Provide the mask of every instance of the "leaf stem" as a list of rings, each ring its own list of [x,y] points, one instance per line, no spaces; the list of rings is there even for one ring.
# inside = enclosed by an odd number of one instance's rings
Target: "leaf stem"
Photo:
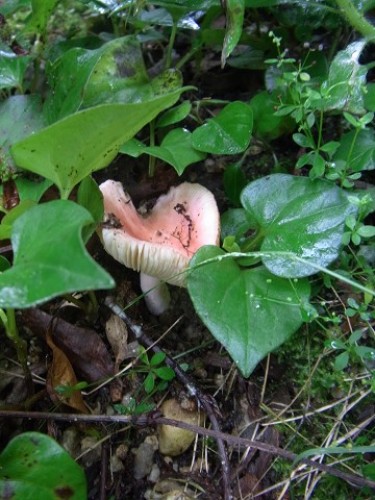
[[[166,70],[170,68],[172,63],[172,53],[175,40],[177,32],[177,22],[173,19],[173,23],[167,49],[165,67]]]
[[[358,32],[368,40],[372,40],[375,39],[375,27],[356,9],[351,0],[336,0],[336,4],[338,5],[340,12]]]
[[[28,367],[27,360],[27,345],[25,340],[20,337],[16,322],[15,309],[11,308],[6,309],[6,313],[1,315],[1,319],[4,325],[6,334],[13,343],[16,350],[18,360],[23,370],[25,378],[26,387],[29,395],[33,395],[33,390],[32,377]]]

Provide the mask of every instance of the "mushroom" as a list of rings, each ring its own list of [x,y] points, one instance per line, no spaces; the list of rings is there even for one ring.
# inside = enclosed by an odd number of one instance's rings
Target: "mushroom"
[[[111,180],[107,180],[99,186],[103,195],[105,216],[102,228],[102,240],[106,251],[115,259],[131,269],[141,272],[141,288],[145,295],[146,303],[153,314],[161,315],[169,305],[169,292],[165,283],[181,286],[185,286],[187,269],[190,259],[201,246],[210,244],[217,245],[219,241],[220,224],[219,213],[215,199],[212,193],[200,184],[185,182],[176,187],[172,187],[167,194],[161,196],[149,212],[142,214],[136,210],[129,195],[124,191],[121,183]]]

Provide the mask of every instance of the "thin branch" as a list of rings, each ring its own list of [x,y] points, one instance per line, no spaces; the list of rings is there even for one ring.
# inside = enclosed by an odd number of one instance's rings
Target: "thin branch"
[[[223,439],[219,437],[220,431],[220,426],[217,417],[218,410],[215,400],[205,394],[195,385],[193,381],[181,368],[178,363],[155,344],[144,332],[142,328],[131,320],[121,307],[116,304],[110,296],[105,299],[105,305],[115,314],[123,320],[129,329],[135,336],[139,342],[149,348],[154,352],[163,352],[166,356],[165,360],[166,364],[174,370],[176,376],[185,387],[191,397],[195,397],[200,405],[204,410],[211,423],[213,430],[218,433],[216,438],[218,450],[221,462],[224,494],[224,499],[229,500],[232,496],[230,482],[230,468],[227,454]]]
[[[168,425],[189,430],[198,434],[218,439],[218,438],[232,446],[245,447],[251,447],[263,452],[278,456],[290,461],[294,461],[298,458],[296,454],[270,444],[239,437],[176,420],[163,417],[156,412],[137,416],[122,416],[94,415],[72,414],[40,412],[12,411],[0,410],[0,417],[66,421],[71,422],[76,422],[88,424],[98,423],[121,424],[129,424],[142,427],[160,425]],[[301,458],[299,462],[311,467],[339,478],[353,485],[360,487],[367,487],[375,490],[375,481],[353,474],[347,473],[328,465],[318,463],[313,460],[306,458]]]

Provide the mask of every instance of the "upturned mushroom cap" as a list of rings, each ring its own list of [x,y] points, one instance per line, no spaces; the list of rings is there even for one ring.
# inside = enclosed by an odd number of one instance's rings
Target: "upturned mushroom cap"
[[[158,278],[174,285],[183,286],[186,278],[184,271],[195,252],[203,245],[211,244],[215,245],[219,243],[220,222],[219,213],[215,199],[212,193],[200,184],[184,183],[170,189],[168,193],[160,197],[150,212],[145,215],[140,214],[134,206],[128,194],[124,192],[121,183],[112,180],[108,180],[100,185],[104,200],[105,219],[102,230],[102,238],[105,250],[118,261],[132,269]]]

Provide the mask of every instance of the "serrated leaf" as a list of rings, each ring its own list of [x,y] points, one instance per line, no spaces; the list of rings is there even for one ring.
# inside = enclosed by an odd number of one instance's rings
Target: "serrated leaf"
[[[62,294],[76,291],[113,288],[114,280],[93,260],[84,247],[81,234],[84,227],[93,223],[93,219],[86,209],[68,200],[58,200],[36,206],[25,213],[14,222],[12,229],[12,241],[14,256],[13,267],[0,275],[0,308],[28,308]]]
[[[249,184],[242,193],[241,198],[242,204],[252,219],[256,221],[258,226],[258,232],[264,237],[260,249],[265,252],[290,252],[305,260],[306,264],[285,256],[263,256],[262,261],[269,270],[276,275],[284,277],[299,277],[308,276],[318,271],[307,263],[310,262],[325,268],[338,257],[345,225],[345,219],[350,215],[356,213],[356,208],[348,202],[346,193],[340,188],[329,182],[318,179],[313,180],[303,177],[297,177],[285,174],[276,174],[264,177]]]
[[[225,347],[244,376],[248,377],[262,359],[286,340],[302,325],[302,305],[308,301],[310,290],[308,281],[304,279],[291,281],[273,276],[263,267],[244,269],[239,266],[234,259],[227,258],[220,260],[226,254],[216,246],[205,246],[198,250],[191,260],[187,280],[187,287],[197,313],[216,339]],[[215,256],[220,258],[209,264],[203,265],[194,270],[194,267]]]
[[[75,185],[93,172],[107,166],[117,154],[121,145],[134,136],[143,126],[156,117],[159,112],[175,103],[182,91],[180,88],[178,91],[164,95],[146,103],[118,104],[107,104],[87,109],[65,118],[15,144],[12,148],[12,155],[17,165],[51,180],[58,187],[63,198],[67,197]]]
[[[0,497],[17,499],[26,498],[42,498],[46,500],[51,500],[68,497],[72,500],[79,500],[87,497],[85,474],[79,465],[71,458],[67,452],[48,436],[37,432],[26,432],[12,439],[0,455]]]
[[[205,152],[215,154],[237,154],[244,151],[248,146],[250,142],[253,124],[253,117],[251,107],[244,103],[239,101],[234,101],[223,108],[223,110],[214,118],[209,120],[203,125],[194,130],[192,137],[192,144],[195,149]]]

